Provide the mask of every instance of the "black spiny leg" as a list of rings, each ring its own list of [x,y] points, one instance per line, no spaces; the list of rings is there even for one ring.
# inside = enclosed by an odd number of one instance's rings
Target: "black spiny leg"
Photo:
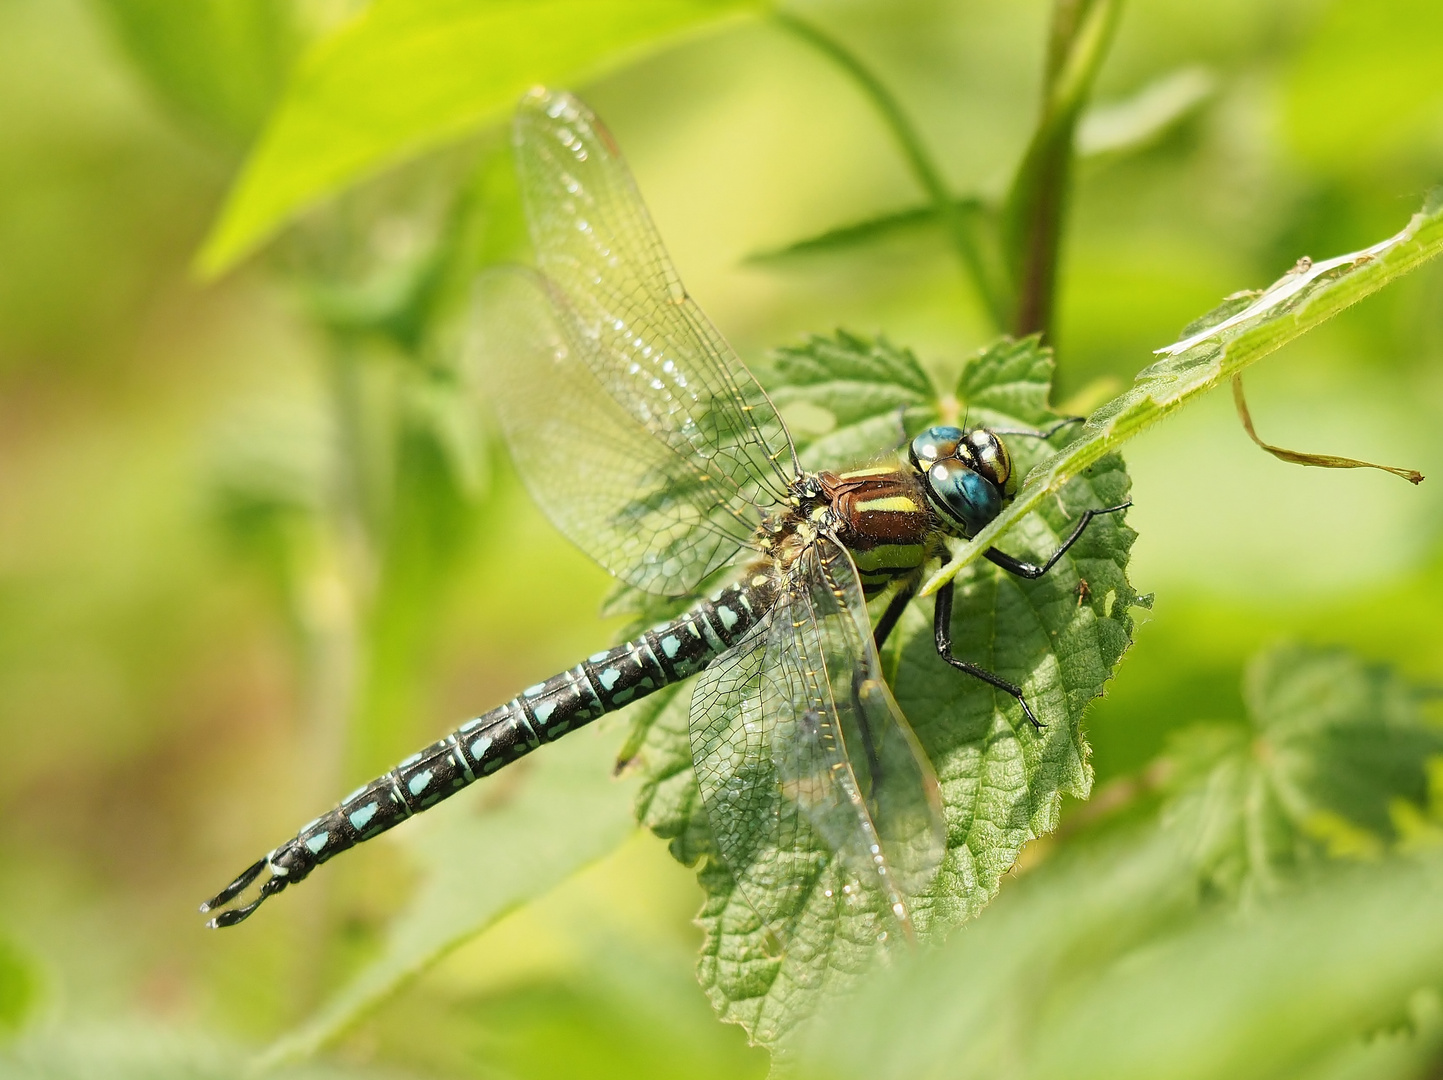
[[[1071,425],[1086,422],[1086,417],[1076,416],[1069,416],[1058,421],[1044,429],[1036,430],[989,428],[992,434],[1036,438],[1044,440],[1050,439],[1056,432]]]
[[[878,622],[874,631],[874,644],[879,653],[910,601],[914,598],[919,586],[919,579],[913,579],[901,587],[891,600]]]
[[[1075,543],[1095,517],[1124,510],[1132,505],[1130,500],[1121,504],[1106,508],[1086,510],[1069,536],[1051,556],[1040,566],[1020,560],[994,548],[989,548],[984,554],[985,558],[1012,574],[1034,580],[1048,572]]]
[[[863,670],[857,666],[852,673],[852,700],[860,724],[864,751],[868,759],[869,773],[872,778],[872,791],[876,787],[881,771],[881,763],[871,736],[870,728],[865,722],[866,710],[862,701]],[[919,587],[919,581],[915,578],[901,587],[888,604],[874,631],[874,645],[879,654],[884,644]]]
[[[973,676],[1010,695],[1019,702],[1027,719],[1038,731],[1045,726],[1035,717],[1020,688],[1006,681],[975,664],[959,659],[952,655],[951,624],[956,582],[947,585],[936,594],[934,629],[936,650],[940,658],[955,668]]]

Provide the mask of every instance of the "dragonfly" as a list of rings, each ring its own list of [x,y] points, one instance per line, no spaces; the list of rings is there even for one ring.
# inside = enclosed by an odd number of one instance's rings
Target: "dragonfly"
[[[688,714],[695,775],[717,852],[765,925],[785,920],[820,849],[842,867],[848,903],[875,915],[878,939],[912,938],[914,899],[928,888],[945,851],[945,823],[936,775],[884,679],[878,653],[918,590],[925,567],[992,521],[1015,494],[1016,478],[1004,434],[1046,439],[1054,432],[932,426],[856,470],[808,472],[768,395],[682,286],[612,135],[584,103],[566,92],[536,88],[518,106],[511,139],[537,267],[484,274],[477,291],[476,391],[489,398],[508,447],[532,495],[562,533],[628,586],[664,597],[698,597],[683,613],[534,686],[403,760],[255,862],[203,906],[212,927],[232,927],[324,862],[421,812],[542,746],[667,686],[695,678]],[[953,585],[936,593],[933,636],[940,660],[1014,698],[1022,717],[1041,728],[1020,687],[952,653]],[[1126,510],[1127,504],[1085,510],[1053,555],[1037,564],[988,548],[985,557],[1009,573],[1036,579],[1050,570],[1098,515]],[[867,605],[890,589],[892,595],[874,626]]]

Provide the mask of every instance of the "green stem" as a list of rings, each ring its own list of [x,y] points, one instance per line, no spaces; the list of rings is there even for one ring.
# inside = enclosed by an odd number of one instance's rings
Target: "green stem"
[[[920,135],[895,97],[861,60],[838,41],[811,24],[786,11],[775,11],[772,16],[778,24],[828,57],[850,76],[871,101],[891,132],[918,183],[928,195],[967,273],[998,327],[1005,325],[1006,304],[999,296],[962,209],[951,193],[936,163],[927,150]]]
[[[1047,55],[1041,117],[1010,190],[1003,213],[1004,241],[1015,301],[1007,322],[1014,335],[1051,334],[1060,246],[1070,182],[1075,129],[1112,36],[1121,0],[1055,0]]]

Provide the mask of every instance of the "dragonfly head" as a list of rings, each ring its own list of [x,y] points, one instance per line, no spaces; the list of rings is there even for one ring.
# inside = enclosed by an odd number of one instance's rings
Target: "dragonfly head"
[[[937,426],[925,430],[913,439],[909,448],[909,460],[922,477],[929,501],[946,527],[965,537],[975,535],[999,513],[1007,497],[1008,483],[1012,475],[1012,465],[1009,453],[998,435],[984,427],[968,430],[946,426]]]

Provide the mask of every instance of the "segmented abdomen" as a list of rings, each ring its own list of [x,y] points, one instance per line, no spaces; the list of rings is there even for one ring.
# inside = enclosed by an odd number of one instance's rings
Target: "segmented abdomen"
[[[772,603],[771,585],[762,575],[697,604],[685,614],[622,645],[594,655],[575,667],[527,689],[505,704],[465,724],[451,734],[399,763],[395,768],[346,797],[335,809],[311,822],[266,859],[274,883],[268,894],[305,877],[316,865],[392,827],[538,747],[654,691],[695,674],[744,635]]]

